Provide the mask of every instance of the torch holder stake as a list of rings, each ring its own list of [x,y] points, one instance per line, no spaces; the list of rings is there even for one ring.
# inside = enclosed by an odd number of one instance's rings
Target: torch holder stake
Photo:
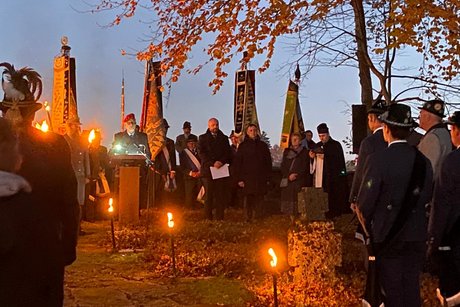
[[[171,253],[173,268],[173,275],[176,276],[176,266],[175,255],[174,240],[174,236],[171,232],[170,235],[171,249]]]
[[[112,215],[111,218],[111,231],[112,243],[113,251],[114,251],[118,250],[116,249],[116,245],[114,229],[114,220]]]
[[[275,273],[273,273],[273,283],[274,299],[274,307],[278,307],[278,303],[277,290],[277,277]]]

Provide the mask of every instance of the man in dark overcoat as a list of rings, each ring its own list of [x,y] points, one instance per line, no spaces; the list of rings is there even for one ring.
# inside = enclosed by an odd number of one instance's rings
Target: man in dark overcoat
[[[20,151],[23,157],[23,162],[18,172],[30,185],[32,193],[15,198],[0,198],[2,210],[10,208],[11,219],[10,224],[20,232],[15,232],[17,238],[1,257],[0,264],[0,306],[62,306],[64,295],[63,289],[64,267],[74,262],[76,258],[76,251],[79,210],[77,199],[77,185],[70,158],[70,149],[63,137],[51,132],[45,133],[32,127],[34,113],[42,107],[37,101],[40,95],[28,91],[41,89],[40,75],[29,70],[15,71],[11,65],[5,74],[22,74],[21,80],[28,83],[28,87],[17,87],[10,77],[10,86],[3,87],[9,90],[0,104],[0,108],[6,117],[17,129]],[[13,86],[17,91],[10,91]],[[22,94],[14,97],[18,92]]]
[[[215,118],[208,119],[208,127],[207,132],[199,136],[198,148],[202,166],[201,173],[202,174],[206,192],[205,209],[205,218],[212,220],[213,218],[213,208],[216,211],[215,216],[217,220],[223,220],[226,203],[228,201],[229,177],[225,177],[217,179],[212,178],[210,167],[214,167],[219,169],[230,163],[232,156],[231,150],[228,139],[219,128],[219,121]]]
[[[348,198],[349,193],[348,191],[347,174],[343,150],[341,144],[330,136],[329,129],[325,123],[321,123],[317,128],[318,134],[320,141],[316,145],[324,155],[323,176],[322,185],[323,189],[328,195],[328,201],[329,211],[325,213],[328,218],[333,218],[345,213],[349,213]],[[314,150],[310,150],[310,157],[314,158],[316,154]]]
[[[460,303],[460,111],[456,111],[449,119],[447,123],[451,125],[451,140],[456,149],[448,154],[441,166],[440,175],[436,178],[432,208],[430,213],[429,232],[429,256],[436,255],[435,259],[439,267],[439,293],[438,297],[441,297],[441,303],[445,306],[458,306]]]
[[[375,261],[385,306],[421,306],[419,279],[425,254],[426,240],[427,235],[425,205],[430,201],[432,194],[432,169],[429,160],[414,147],[409,145],[406,140],[413,123],[409,106],[401,104],[392,104],[385,113],[380,116],[384,124],[383,132],[384,138],[389,144],[388,148],[370,155],[366,162],[363,179],[358,197],[356,211],[363,228],[370,237],[375,253]]]
[[[253,217],[257,219],[264,217],[263,196],[267,193],[267,189],[270,178],[272,167],[272,161],[268,145],[260,139],[257,126],[251,123],[246,129],[246,135],[244,141],[240,144],[235,157],[234,165],[235,177],[238,184],[243,190],[245,198],[245,206],[246,220],[250,222]]]

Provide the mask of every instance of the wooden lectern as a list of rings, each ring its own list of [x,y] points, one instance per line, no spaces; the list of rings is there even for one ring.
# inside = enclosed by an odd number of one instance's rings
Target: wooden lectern
[[[139,222],[139,207],[140,167],[145,164],[145,157],[142,155],[112,155],[110,163],[118,168],[118,174],[119,178],[118,183],[118,198],[117,205],[119,223],[122,225],[131,224],[135,224]]]

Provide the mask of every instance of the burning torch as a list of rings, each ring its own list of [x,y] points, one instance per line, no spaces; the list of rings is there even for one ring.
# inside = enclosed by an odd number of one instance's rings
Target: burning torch
[[[92,143],[96,136],[95,130],[93,129],[92,129],[89,134],[88,136],[88,140],[89,144],[93,144]]]
[[[46,112],[48,120],[49,121],[51,130],[53,130],[52,128],[52,124],[50,112],[50,107],[48,101],[45,101],[43,105],[44,108]]]
[[[172,231],[174,226],[173,214],[170,212],[167,213],[168,221],[168,227],[170,231],[170,236],[171,250],[171,254],[173,266],[173,271],[174,277],[176,274],[176,268],[175,257],[174,240],[174,236]]]
[[[45,133],[49,131],[49,127],[46,121],[47,120],[43,120],[42,124],[37,123],[35,124],[35,128],[39,129],[40,130]]]
[[[274,301],[274,306],[277,307],[278,307],[277,288],[277,277],[276,273],[277,257],[272,247],[268,249],[268,253],[272,258],[272,260],[270,260],[270,266],[271,266],[273,270],[272,274],[273,278],[273,283]]]
[[[110,215],[111,223],[111,228],[112,246],[114,251],[116,251],[116,244],[114,230],[114,220],[113,216],[114,212],[113,202],[113,198],[110,198],[109,200],[109,204],[108,211]]]

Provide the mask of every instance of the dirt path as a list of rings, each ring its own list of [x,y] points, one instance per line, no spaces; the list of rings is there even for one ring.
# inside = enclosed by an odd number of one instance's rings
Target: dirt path
[[[111,227],[108,222],[99,222],[97,223],[86,223],[82,226],[88,235],[80,237],[78,248],[78,257],[76,262],[66,269],[65,292],[64,306],[244,306],[246,301],[250,300],[251,294],[243,287],[239,281],[222,278],[182,278],[178,279],[170,278],[159,279],[153,277],[144,261],[142,252],[111,253],[99,244]]]

